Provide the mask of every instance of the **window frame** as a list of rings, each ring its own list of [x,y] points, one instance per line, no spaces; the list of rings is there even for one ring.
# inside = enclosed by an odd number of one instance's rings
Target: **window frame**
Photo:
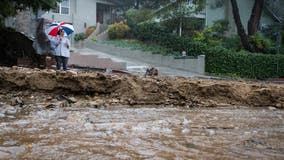
[[[62,2],[58,3],[57,2],[57,6],[58,8],[54,11],[52,12],[57,13],[61,15],[70,15],[70,0],[65,0],[63,1],[67,1],[67,5],[62,5]],[[68,13],[62,13],[62,8],[68,9]]]

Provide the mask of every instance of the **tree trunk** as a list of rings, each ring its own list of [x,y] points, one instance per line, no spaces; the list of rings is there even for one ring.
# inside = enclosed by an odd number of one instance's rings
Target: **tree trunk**
[[[248,22],[248,35],[250,36],[255,34],[258,30],[258,28],[262,12],[262,11],[264,4],[264,0],[255,0],[254,4],[250,18]]]
[[[135,3],[134,9],[135,7],[135,9],[139,9],[140,5],[140,0],[136,0]]]
[[[241,20],[239,13],[239,10],[236,0],[231,0],[231,3],[233,11],[233,15],[237,28],[238,36],[239,34],[242,43],[242,47],[243,46],[245,50],[251,51],[249,44],[248,37],[246,34],[243,26]]]

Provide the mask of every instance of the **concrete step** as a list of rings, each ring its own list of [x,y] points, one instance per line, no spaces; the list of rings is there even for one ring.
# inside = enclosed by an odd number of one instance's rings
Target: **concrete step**
[[[108,30],[105,30],[105,31],[101,33],[98,35],[97,34],[97,39],[98,41],[102,41],[109,40]]]

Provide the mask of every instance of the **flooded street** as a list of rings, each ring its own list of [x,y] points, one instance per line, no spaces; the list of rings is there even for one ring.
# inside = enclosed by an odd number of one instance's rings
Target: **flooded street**
[[[284,120],[283,122],[284,111],[280,109],[270,108],[256,108],[238,107],[216,108],[188,108],[188,109],[176,107],[146,107],[132,108],[125,106],[112,106],[107,108],[71,107],[67,107],[63,108],[59,107],[47,109],[45,108],[26,108],[16,113],[1,112],[2,115],[7,115],[0,118],[0,159],[103,159],[107,160],[112,159],[173,159],[177,160],[182,159],[284,159]]]

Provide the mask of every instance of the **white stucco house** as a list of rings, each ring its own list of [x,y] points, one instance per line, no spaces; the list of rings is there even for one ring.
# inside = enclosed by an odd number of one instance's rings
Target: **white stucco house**
[[[63,21],[68,22],[73,24],[75,31],[75,33],[84,32],[87,27],[92,26],[97,26],[97,23],[107,26],[108,24],[112,24],[115,20],[114,16],[114,12],[115,4],[110,0],[63,0],[60,4],[59,2],[57,9],[49,11],[43,14],[41,17],[47,19],[53,20],[59,22]]]

